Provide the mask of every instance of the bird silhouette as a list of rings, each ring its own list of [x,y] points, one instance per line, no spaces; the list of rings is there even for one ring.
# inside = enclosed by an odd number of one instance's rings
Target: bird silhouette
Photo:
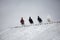
[[[29,20],[30,24],[33,24],[33,21],[31,17],[29,17]]]
[[[23,26],[24,24],[24,20],[22,16],[20,22]]]
[[[37,19],[40,24],[42,21],[42,19],[38,16],[38,17]]]

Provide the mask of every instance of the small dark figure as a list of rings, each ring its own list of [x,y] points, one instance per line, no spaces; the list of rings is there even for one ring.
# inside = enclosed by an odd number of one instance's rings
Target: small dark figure
[[[40,24],[42,21],[42,19],[38,16],[38,17],[37,19]]]
[[[32,25],[33,23],[33,21],[31,17],[29,17],[29,21]]]
[[[23,16],[20,21],[21,24],[24,25],[24,21]]]

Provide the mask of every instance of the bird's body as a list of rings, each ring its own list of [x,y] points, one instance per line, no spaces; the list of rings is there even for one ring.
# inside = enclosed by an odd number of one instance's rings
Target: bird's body
[[[42,21],[42,19],[38,16],[38,17],[37,19],[40,24]]]
[[[23,26],[24,24],[24,20],[25,19],[21,18],[20,22]]]
[[[30,16],[29,19],[30,24],[33,24],[33,21]]]

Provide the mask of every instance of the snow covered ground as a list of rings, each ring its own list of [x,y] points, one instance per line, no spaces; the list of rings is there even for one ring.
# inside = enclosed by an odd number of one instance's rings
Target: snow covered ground
[[[47,22],[47,18],[49,18],[53,21],[60,21],[60,0],[0,0],[0,40],[60,40],[60,23],[56,24],[58,23],[49,24],[45,25],[41,25],[35,26],[34,25],[25,27],[17,28],[12,28],[10,27],[20,26],[20,21],[21,17],[23,17],[25,21],[25,25],[30,25],[29,21],[28,20],[29,16],[31,16],[34,22],[34,24],[38,24],[37,17],[38,16],[40,16],[42,18],[43,22],[43,23]]]
[[[10,30],[6,31],[0,35],[0,40],[60,40],[60,23],[56,24],[57,23],[53,24],[49,24],[45,25],[34,26],[26,27],[18,28],[14,28],[10,29],[10,28],[8,29]]]

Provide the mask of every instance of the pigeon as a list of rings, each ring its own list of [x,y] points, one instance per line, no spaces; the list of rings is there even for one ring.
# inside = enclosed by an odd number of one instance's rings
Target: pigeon
[[[31,17],[29,17],[29,20],[30,24],[33,24],[33,21]]]
[[[42,21],[42,19],[38,16],[38,17],[37,19],[40,24]]]
[[[20,21],[21,24],[24,25],[24,21],[23,16]]]

